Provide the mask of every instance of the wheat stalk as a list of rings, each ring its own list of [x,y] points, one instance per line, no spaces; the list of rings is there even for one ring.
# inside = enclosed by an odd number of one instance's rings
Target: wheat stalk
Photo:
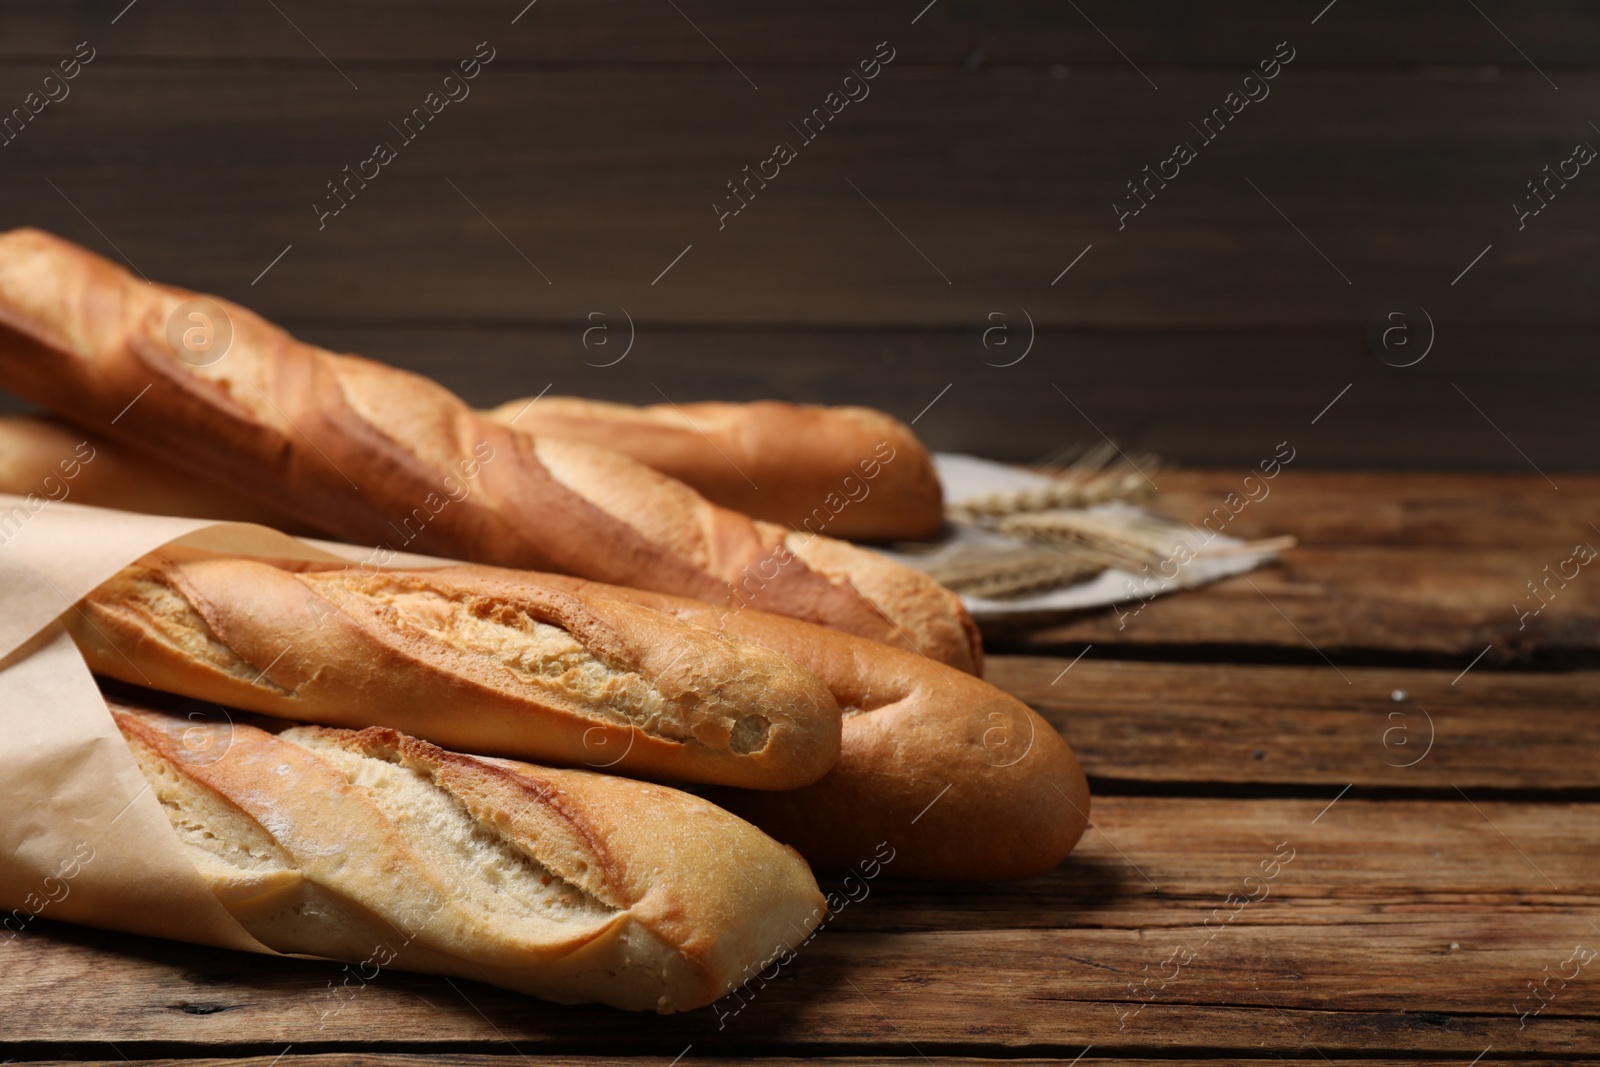
[[[1138,519],[1112,519],[1073,512],[1043,512],[1011,516],[994,522],[994,528],[1004,533],[1032,542],[1073,549],[1108,566],[1136,571],[1146,565],[1156,565],[1172,553],[1175,543],[1170,534],[1181,527]]]
[[[1078,508],[1114,501],[1129,501],[1142,498],[1153,492],[1153,487],[1140,468],[1159,469],[1159,462],[1154,456],[1140,455],[1137,460],[1124,457],[1109,441],[1076,455],[1069,463],[1044,471],[1052,476],[1051,484],[1028,489],[985,494],[946,509],[952,518],[973,521],[996,519],[1008,516],[1064,508]]]
[[[1093,515],[1080,512],[1046,512],[1008,517],[994,523],[992,528],[1027,541],[1075,551],[1085,557],[1101,560],[1105,564],[1134,572],[1146,566],[1158,566],[1179,557],[1181,548],[1186,548],[1188,558],[1210,558],[1294,547],[1295,538],[1288,536],[1222,545],[1196,544],[1196,532],[1191,525],[1143,514],[1133,516]]]
[[[1199,544],[1194,526],[1141,513],[1092,515],[1081,510],[1098,504],[1135,501],[1149,496],[1155,488],[1143,472],[1160,468],[1159,460],[1151,455],[1126,456],[1110,441],[1091,448],[1063,451],[1045,465],[1052,482],[1035,488],[987,494],[947,508],[948,517],[1002,533],[1028,544],[1019,547],[969,546],[946,552],[926,545],[935,555],[918,566],[951,590],[961,594],[988,599],[1012,598],[1080,582],[1113,568],[1134,572],[1165,565],[1187,548],[1187,558],[1211,557],[1292,547],[1293,537],[1227,545]]]
[[[928,566],[927,573],[946,587],[960,594],[988,599],[1004,599],[1055,588],[1093,577],[1104,570],[1103,565],[1075,553],[1050,549],[968,548],[949,555]]]

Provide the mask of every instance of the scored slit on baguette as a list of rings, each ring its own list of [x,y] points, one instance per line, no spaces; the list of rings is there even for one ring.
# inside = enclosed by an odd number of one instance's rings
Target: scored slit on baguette
[[[560,590],[600,601],[617,601],[680,622],[710,629],[793,661],[821,682],[843,713],[837,764],[814,783],[783,791],[714,786],[708,796],[798,850],[817,868],[843,872],[872,857],[884,842],[895,850],[893,876],[934,879],[993,880],[1027,878],[1052,869],[1070,853],[1087,826],[1090,800],[1085,776],[1067,742],[1027,704],[979,679],[919,655],[800,621],[755,611],[725,612],[704,602],[553,575],[476,566],[384,572],[385,582],[460,589],[493,589],[509,599],[534,600]],[[69,619],[69,625],[95,670],[138,682],[136,664],[147,672],[158,665],[125,634],[116,646]],[[188,695],[205,696],[186,672],[154,675],[144,684],[158,684]],[[424,702],[407,722],[421,733],[452,727]],[[331,565],[259,560],[254,566],[312,573]],[[340,722],[357,725],[372,710],[357,699]],[[241,701],[215,689],[210,699]],[[280,651],[272,645],[257,654],[261,660]],[[119,666],[117,648],[130,657]],[[270,699],[249,706],[268,708]]]
[[[1068,742],[1026,703],[986,682],[921,656],[799,621],[758,611],[721,613],[703,602],[554,575],[522,575],[523,581],[623,600],[729,633],[787,656],[813,672],[829,688],[844,713],[840,760],[833,770],[812,785],[780,793],[717,788],[706,794],[802,853],[817,870],[846,872],[872,856],[878,843],[886,841],[897,851],[889,870],[894,877],[983,881],[1029,878],[1053,869],[1069,855],[1088,826],[1091,799],[1086,778]]]
[[[981,671],[980,635],[956,597],[921,573],[844,543],[786,529],[714,505],[683,484],[618,454],[573,441],[543,440],[478,414],[446,389],[420,375],[302,343],[241,306],[141,280],[101,257],[38,230],[0,233],[0,384],[75,424],[245,494],[319,529],[387,552],[413,551],[511,567],[540,569],[789,615],[919,651],[974,673]],[[229,338],[226,350],[197,357],[171,340],[196,315]]]
[[[596,1001],[632,1010],[685,1011],[711,1002],[803,939],[822,917],[823,898],[800,856],[705,800],[665,787],[583,771],[553,769],[450,752],[391,730],[299,727],[274,734],[243,722],[209,721],[112,703],[112,714],[180,839],[220,902],[252,936],[271,949],[360,964],[363,980],[388,967],[475,979],[566,1004]]]
[[[149,555],[104,582],[62,618],[93,671],[101,675],[282,718],[333,725],[390,727],[454,748],[650,777],[783,790],[815,782],[838,761],[840,709],[821,681],[786,657],[750,642],[619,600],[507,579],[516,572],[386,571],[356,567],[290,570],[259,561],[169,548]]]
[[[485,414],[538,436],[584,442],[617,451],[688,484],[716,504],[791,528],[856,540],[916,540],[936,535],[943,523],[942,491],[930,454],[909,426],[881,412],[865,407],[800,405],[777,401],[672,403],[640,406],[549,395],[506,402]]]

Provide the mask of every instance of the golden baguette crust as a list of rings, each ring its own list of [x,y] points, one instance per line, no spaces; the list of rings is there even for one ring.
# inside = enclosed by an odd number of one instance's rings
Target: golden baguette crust
[[[1071,851],[1087,826],[1090,800],[1086,778],[1067,742],[1026,704],[982,680],[919,655],[795,620],[754,610],[726,613],[703,602],[546,574],[520,574],[507,579],[622,600],[737,636],[788,656],[821,678],[845,713],[839,763],[817,783],[794,791],[766,793],[721,788],[707,795],[799,851],[819,870],[845,871],[873,857],[880,841],[895,848],[891,876],[938,879],[987,880],[1028,878],[1056,867]]]
[[[811,570],[838,582],[847,582],[873,604],[902,640],[883,641],[977,676],[982,676],[982,638],[980,630],[957,595],[920,570],[905,566],[873,567],[863,560],[870,552],[847,542],[791,532],[785,538],[785,547]],[[861,636],[874,636],[859,630],[849,630]]]
[[[256,523],[297,535],[315,533],[312,527],[280,511],[165,464],[149,462],[144,456],[53,419],[34,416],[0,416],[0,492],[24,496],[31,493],[53,500],[68,500],[141,513]]]
[[[279,951],[476,979],[564,1003],[597,1001],[628,1009],[686,1010],[709,1003],[805,937],[822,915],[823,898],[799,855],[706,801],[665,787],[581,771],[564,771],[452,753],[388,729],[344,730],[304,726],[275,735],[243,723],[206,721],[114,705],[111,711],[160,802],[219,899],[254,937]]]
[[[829,407],[770,401],[743,403],[712,402],[634,406],[579,398],[543,396],[533,403],[526,399],[512,401],[486,412],[490,417],[542,437],[579,441],[621,452],[696,489],[713,503],[791,528],[857,540],[921,539],[937,534],[943,522],[942,491],[929,452],[908,426],[881,412],[860,406]]]
[[[912,650],[974,674],[982,674],[982,636],[957,596],[921,571],[889,562],[872,552],[834,538],[787,530],[770,522],[736,523],[725,521],[728,512],[709,503],[684,484],[614,452],[564,440],[540,439],[536,447],[540,460],[559,482],[585,489],[594,504],[657,543],[670,546],[677,556],[713,573],[733,576],[731,605],[823,623],[833,628]]]
[[[93,671],[121,680],[288,719],[344,726],[388,726],[451,747],[643,776],[771,789],[794,788],[817,780],[838,760],[841,716],[832,695],[814,675],[769,649],[620,601],[506,580],[507,572],[326,570],[298,573],[257,561],[168,550],[149,555],[94,590],[65,621]]]
[[[562,573],[726,603],[747,603],[926,652],[975,672],[980,655],[959,600],[923,575],[917,611],[904,616],[902,604],[877,605],[852,582],[900,566],[868,553],[853,554],[838,573],[819,574],[784,548],[784,531],[710,504],[686,487],[626,458],[571,441],[545,442],[477,414],[444,388],[418,375],[302,343],[244,308],[218,299],[210,303],[231,332],[230,348],[217,360],[200,366],[175,354],[167,330],[193,292],[143,282],[98,256],[37,230],[0,233],[0,368],[6,387],[83,426],[230,486],[319,528],[360,543]]]

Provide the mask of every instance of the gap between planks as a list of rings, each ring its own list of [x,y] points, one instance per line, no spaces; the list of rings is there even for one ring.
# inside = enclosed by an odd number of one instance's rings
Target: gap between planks
[[[1034,706],[1066,737],[1091,777],[1117,780],[1120,792],[1181,782],[1203,792],[1206,783],[1279,785],[1334,790],[1341,786],[1454,794],[1455,788],[1526,791],[1527,795],[1600,789],[1600,715],[1600,672],[1548,673],[1500,672],[1478,668],[1462,677],[1458,671],[1343,668],[1343,677],[1325,665],[1292,667],[1131,662],[1096,657],[1118,652],[1098,645],[1062,678],[1071,657],[989,656],[986,678]]]
[[[110,955],[74,938],[38,938],[28,948],[26,987],[10,976],[4,982],[8,1005],[0,1036],[8,1043],[168,1042],[233,1048],[305,1041],[319,1045],[427,1043],[512,1042],[518,1049],[560,1052],[576,1046],[612,1054],[673,1055],[691,1043],[704,1055],[748,1054],[750,1050],[836,1052],[913,1043],[927,1054],[1101,1046],[1127,1052],[1200,1048],[1386,1052],[1475,1053],[1490,1044],[1511,1054],[1574,1054],[1600,1042],[1600,984],[1573,980],[1561,991],[1559,1007],[1519,1028],[1525,979],[1567,959],[1574,942],[1593,941],[1584,915],[1509,915],[1486,908],[1437,923],[1354,924],[1346,927],[1230,925],[1207,941],[1203,930],[1047,930],[863,934],[818,938],[784,977],[746,991],[745,1007],[667,1017],[627,1016],[596,1007],[559,1007],[476,984],[398,973],[383,973],[317,1028],[332,966],[288,960],[247,961],[219,950],[164,946],[158,955],[134,938],[108,938],[126,954]],[[1186,942],[1199,950],[1152,998],[1140,990]],[[90,1018],[64,1016],[61,999],[92,991],[98,1013]]]

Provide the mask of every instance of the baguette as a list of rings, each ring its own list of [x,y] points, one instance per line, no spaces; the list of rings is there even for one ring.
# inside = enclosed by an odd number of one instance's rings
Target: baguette
[[[1090,799],[1086,778],[1067,742],[1028,705],[982,680],[920,656],[791,619],[752,610],[722,615],[702,602],[551,575],[528,577],[556,588],[622,599],[701,625],[712,626],[792,658],[825,682],[844,712],[840,762],[817,783],[794,791],[769,793],[717,788],[706,795],[802,853],[817,870],[846,872],[873,856],[880,841],[894,847],[893,877],[982,881],[1029,878],[1053,869],[1071,852],[1089,823]]]
[[[943,521],[942,491],[930,454],[910,427],[878,411],[862,407],[801,406],[783,402],[662,404],[641,407],[575,398],[546,396],[512,401],[487,412],[490,417],[542,437],[580,441],[614,450],[690,485],[713,503],[788,527],[855,540],[923,539],[937,535]]]
[[[448,747],[642,776],[766,789],[788,789],[812,783],[838,762],[840,709],[820,680],[782,655],[743,640],[620,601],[456,569],[377,573],[360,567],[297,573],[262,562],[167,549],[147,556],[101,585],[62,618],[94,673],[281,718],[334,725],[391,727]]]
[[[627,1009],[686,1010],[709,1004],[770,959],[799,943],[821,918],[823,899],[803,860],[747,824],[703,800],[671,789],[608,776],[455,754],[387,729],[294,728],[276,735],[243,723],[207,722],[113,704],[111,712],[175,830],[218,899],[251,935],[271,949],[357,963],[362,971],[387,967],[465,977],[564,1003],[596,1001]]]
[[[841,543],[801,534],[712,505],[688,487],[620,455],[570,441],[542,440],[478,415],[451,393],[425,378],[353,356],[339,355],[302,343],[239,306],[139,280],[102,258],[37,230],[0,233],[0,374],[6,387],[78,425],[227,484],[318,529],[378,547],[378,563],[402,549],[514,567],[554,571],[743,607],[746,603],[917,650],[976,673],[982,667],[978,632],[955,596],[921,573]],[[184,346],[195,332],[210,340],[198,350]]]
[[[257,523],[297,535],[314,534],[313,528],[285,513],[169,465],[148,460],[143,456],[52,419],[30,416],[0,417],[0,493],[64,500],[150,514]]]

